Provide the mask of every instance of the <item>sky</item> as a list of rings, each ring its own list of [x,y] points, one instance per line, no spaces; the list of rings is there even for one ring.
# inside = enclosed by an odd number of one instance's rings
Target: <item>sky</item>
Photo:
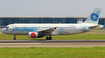
[[[75,17],[73,16],[84,17],[82,16],[86,17],[90,15],[95,8],[100,7],[102,8],[102,11],[100,17],[105,17],[105,0],[0,0],[0,16],[68,16],[73,17],[71,16]]]

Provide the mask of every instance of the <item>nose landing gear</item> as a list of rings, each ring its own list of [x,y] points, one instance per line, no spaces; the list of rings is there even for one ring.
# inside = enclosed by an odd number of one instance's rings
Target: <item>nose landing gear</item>
[[[15,34],[13,40],[16,40],[16,36]]]

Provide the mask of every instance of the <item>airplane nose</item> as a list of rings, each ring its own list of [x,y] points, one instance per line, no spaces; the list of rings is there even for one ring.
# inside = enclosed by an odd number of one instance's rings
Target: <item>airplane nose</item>
[[[3,33],[3,29],[1,29],[2,34]]]
[[[5,29],[1,29],[1,32],[4,33]]]

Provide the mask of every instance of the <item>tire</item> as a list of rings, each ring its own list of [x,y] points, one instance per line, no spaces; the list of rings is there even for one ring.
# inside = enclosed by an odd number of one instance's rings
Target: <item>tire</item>
[[[49,40],[52,40],[52,37],[49,37]]]
[[[49,40],[49,37],[46,37],[46,40]]]

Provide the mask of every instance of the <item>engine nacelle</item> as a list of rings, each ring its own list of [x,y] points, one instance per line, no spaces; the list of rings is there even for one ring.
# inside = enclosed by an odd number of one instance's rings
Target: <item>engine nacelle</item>
[[[29,32],[29,38],[38,38],[38,32]]]

